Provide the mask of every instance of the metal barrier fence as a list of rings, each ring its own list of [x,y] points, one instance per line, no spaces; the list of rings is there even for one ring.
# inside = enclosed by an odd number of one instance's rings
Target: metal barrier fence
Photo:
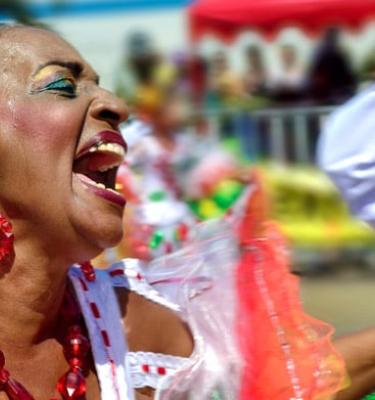
[[[330,106],[322,107],[296,107],[264,109],[256,111],[241,111],[233,109],[215,110],[210,110],[204,113],[210,125],[210,131],[219,133],[221,137],[235,136],[239,139],[242,149],[247,157],[252,160],[272,160],[284,163],[297,163],[312,164],[315,160],[316,144],[326,118],[335,108]]]

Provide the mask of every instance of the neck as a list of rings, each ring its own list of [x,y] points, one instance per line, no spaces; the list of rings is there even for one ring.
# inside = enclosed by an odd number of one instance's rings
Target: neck
[[[53,336],[56,330],[58,316],[66,286],[66,275],[70,264],[51,256],[45,250],[42,242],[27,235],[23,235],[15,228],[15,247],[16,257],[14,265],[9,272],[3,274],[0,279],[0,349],[10,348],[23,350],[40,342],[44,339]]]

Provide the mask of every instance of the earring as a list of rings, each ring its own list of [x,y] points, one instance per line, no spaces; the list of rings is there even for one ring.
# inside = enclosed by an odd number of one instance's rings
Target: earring
[[[1,269],[5,269],[10,270],[14,262],[15,257],[14,246],[14,236],[12,230],[12,224],[0,213],[0,265]]]

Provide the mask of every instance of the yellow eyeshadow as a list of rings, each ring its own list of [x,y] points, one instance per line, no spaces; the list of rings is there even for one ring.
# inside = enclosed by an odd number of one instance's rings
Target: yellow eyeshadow
[[[39,71],[32,77],[31,86],[31,92],[39,92],[45,90],[48,86],[53,84],[53,82],[65,80],[74,82],[73,76],[71,72],[60,66],[56,65],[51,65],[43,68]]]
[[[60,70],[61,72],[61,68],[62,67],[50,65],[52,66],[47,66],[39,71],[37,73],[33,78],[33,82],[38,81],[46,79],[48,76]]]

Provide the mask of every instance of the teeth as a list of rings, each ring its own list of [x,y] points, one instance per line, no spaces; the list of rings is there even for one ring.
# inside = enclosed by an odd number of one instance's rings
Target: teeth
[[[92,146],[89,150],[89,153],[100,152],[110,152],[115,154],[121,157],[122,158],[124,158],[125,154],[125,149],[120,145],[116,143],[100,143],[102,144]]]
[[[118,155],[123,158],[125,156],[125,152],[124,148],[120,145],[116,143],[102,143],[96,147],[96,151],[110,152],[115,154]]]
[[[99,168],[98,169],[99,172],[105,172],[111,169],[119,166],[119,163],[115,163],[115,164],[103,166]]]
[[[104,184],[100,183],[95,183],[95,186],[101,189],[104,189],[113,193],[118,194],[118,192],[117,191],[112,189],[113,188],[107,188]]]
[[[109,191],[115,194],[119,195],[119,192],[111,188],[107,188],[103,183],[100,183],[96,182],[89,178],[83,175],[79,175],[79,178],[85,182],[100,189]]]

